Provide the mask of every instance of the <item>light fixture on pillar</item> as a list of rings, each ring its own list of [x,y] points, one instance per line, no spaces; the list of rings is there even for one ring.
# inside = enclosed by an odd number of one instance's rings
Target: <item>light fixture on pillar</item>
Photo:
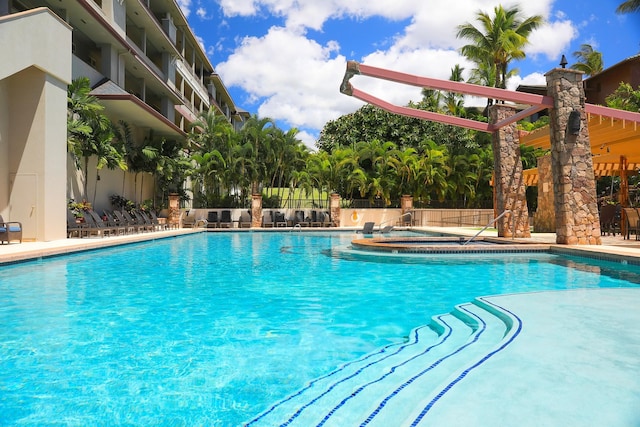
[[[568,62],[564,54],[563,54],[561,58],[560,66],[564,69],[568,63]]]
[[[570,114],[568,120],[568,129],[569,133],[573,135],[577,135],[580,133],[581,127],[581,120],[580,113],[578,110],[574,109]]]

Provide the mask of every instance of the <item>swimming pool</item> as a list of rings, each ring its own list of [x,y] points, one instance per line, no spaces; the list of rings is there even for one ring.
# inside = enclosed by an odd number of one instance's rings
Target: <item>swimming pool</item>
[[[355,260],[338,251],[356,237],[353,233],[207,233],[2,267],[0,273],[0,424],[44,425],[54,423],[69,425],[123,424],[236,425],[249,420],[274,403],[338,366],[391,343],[403,342],[413,328],[427,324],[431,316],[450,311],[454,305],[481,295],[581,287],[628,287],[640,282],[640,269],[635,266],[560,257],[548,254],[475,254],[466,256],[376,257]]]

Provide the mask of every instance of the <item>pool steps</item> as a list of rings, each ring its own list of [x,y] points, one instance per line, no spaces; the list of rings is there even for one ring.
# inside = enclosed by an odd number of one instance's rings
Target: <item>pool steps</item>
[[[514,320],[511,314],[482,299],[477,299],[471,303],[456,306],[451,313],[434,317],[430,325],[413,330],[407,342],[389,346],[340,367],[332,373],[313,381],[304,388],[271,407],[246,424],[252,426],[343,426],[347,425],[390,426],[427,425],[428,412],[449,389],[473,372],[482,362],[510,341],[514,333]]]

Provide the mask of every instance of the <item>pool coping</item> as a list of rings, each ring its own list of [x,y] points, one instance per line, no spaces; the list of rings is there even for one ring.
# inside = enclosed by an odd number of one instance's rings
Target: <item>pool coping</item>
[[[238,233],[273,232],[320,232],[343,233],[348,232],[355,233],[360,229],[352,228],[314,228],[299,230],[277,228],[271,229],[219,229],[183,228],[181,229],[157,231],[130,235],[88,238],[71,238],[46,242],[33,242],[13,243],[0,245],[0,267],[4,265],[49,257],[136,243],[208,232]],[[525,252],[546,251],[550,253],[568,255],[594,259],[640,265],[640,241],[636,244],[627,240],[626,246],[606,245],[579,245],[571,246],[555,244],[555,233],[535,234],[530,238],[518,239],[504,238],[488,235],[481,235],[476,239],[488,239],[502,242],[501,248],[508,249],[509,245],[513,246],[512,252]],[[415,227],[410,230],[435,233],[439,233],[444,236],[470,237],[476,234],[476,230],[465,228]],[[470,248],[467,253],[477,252],[486,252],[487,244],[478,249]],[[430,252],[435,254],[446,253],[441,250]]]

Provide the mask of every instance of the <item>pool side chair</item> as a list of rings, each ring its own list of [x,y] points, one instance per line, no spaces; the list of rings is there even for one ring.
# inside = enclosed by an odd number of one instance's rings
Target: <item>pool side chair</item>
[[[623,208],[624,217],[625,217],[626,230],[625,235],[625,239],[630,239],[630,235],[631,233],[635,234],[636,240],[640,240],[639,234],[640,222],[640,216],[636,208]]]
[[[386,234],[392,231],[394,227],[393,225],[388,225],[384,227],[380,230],[381,235],[382,234]]]
[[[128,218],[124,216],[124,211],[115,210],[113,213],[118,224],[126,228],[127,233],[132,232],[136,233],[140,231],[140,228],[136,222],[129,216]]]
[[[207,219],[206,228],[218,228],[219,224],[218,212],[216,211],[208,211],[207,215]]]
[[[304,211],[295,211],[294,220],[294,226],[299,224],[301,227],[305,227],[309,225],[309,223],[305,220]]]
[[[108,227],[112,227],[115,231],[117,235],[123,235],[128,233],[129,229],[125,224],[120,224],[114,217],[112,212],[104,210],[103,212],[103,220]],[[106,218],[106,222],[105,220],[104,218]]]
[[[322,227],[330,227],[333,225],[331,219],[329,212],[326,212],[326,211],[321,213],[321,219]]]
[[[81,238],[88,234],[88,224],[79,221],[71,210],[67,209],[67,238],[76,237]]]
[[[239,228],[251,228],[252,223],[252,219],[251,212],[249,212],[251,211],[241,212],[238,224]]]
[[[0,214],[0,243],[4,245],[5,241],[8,245],[12,241],[18,240],[22,244],[22,226],[21,222],[17,221],[11,221],[5,222]]]
[[[136,210],[132,210],[131,212],[123,211],[123,213],[128,220],[133,223],[137,225],[139,230],[146,231],[153,231],[153,228],[150,223],[148,223],[140,213],[140,212]]]
[[[362,229],[357,231],[357,233],[361,233],[366,235],[370,235],[373,234],[375,225],[375,222],[365,222],[365,223]]]
[[[310,225],[312,227],[321,227],[322,225],[322,220],[318,217],[323,214],[322,213],[315,210],[312,210],[310,214],[311,214],[311,218]]]
[[[114,227],[111,227],[105,223],[101,217],[94,211],[92,210],[88,212],[89,215],[85,217],[97,232],[103,237],[107,235],[112,236],[116,234],[118,230]]]
[[[264,211],[263,214],[262,223],[262,227],[265,228],[273,228],[274,226],[274,219],[273,217],[274,215],[272,211]]]
[[[285,216],[285,214],[280,212],[275,212],[274,216],[275,226],[278,227],[287,227],[287,222]]]
[[[222,210],[219,225],[220,228],[224,227],[227,228],[232,228],[233,224],[233,222],[231,216],[231,211],[229,210]]]
[[[181,219],[181,227],[184,228],[192,228],[195,226],[196,220],[195,211],[191,210],[192,211],[183,212]]]
[[[167,230],[170,228],[170,224],[168,224],[166,219],[163,219],[164,222],[161,222],[160,220],[154,211],[155,210],[150,210],[149,212],[149,216],[151,220],[153,225],[159,230]]]

